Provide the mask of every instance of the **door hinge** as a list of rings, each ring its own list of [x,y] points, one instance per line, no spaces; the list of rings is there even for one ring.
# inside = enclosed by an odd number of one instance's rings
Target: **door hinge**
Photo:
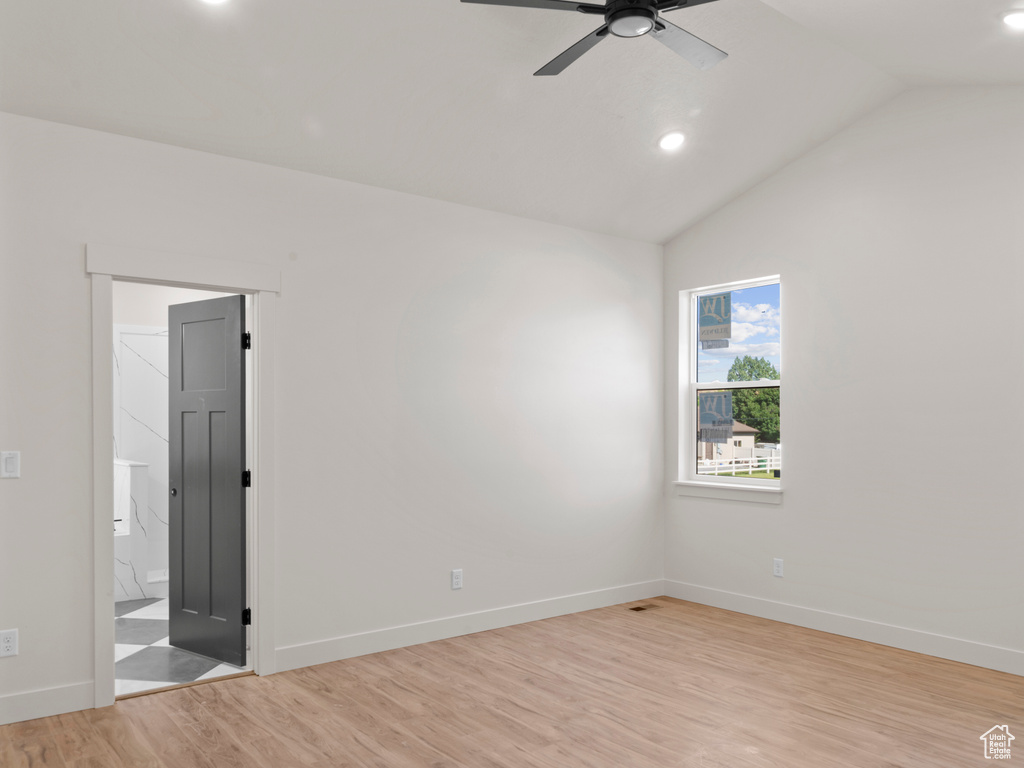
[[[242,474],[242,487],[251,487],[251,474],[252,474],[250,470],[245,470]]]
[[[251,625],[251,608],[245,608],[242,613],[242,623],[245,627]]]
[[[251,350],[251,332],[244,332],[242,338],[242,348],[246,350]]]

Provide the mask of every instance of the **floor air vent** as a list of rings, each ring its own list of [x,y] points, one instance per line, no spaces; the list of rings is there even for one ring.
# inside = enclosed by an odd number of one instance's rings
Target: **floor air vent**
[[[634,612],[648,611],[647,610],[657,609],[659,606],[652,604],[646,604],[648,605],[634,606],[627,609]]]

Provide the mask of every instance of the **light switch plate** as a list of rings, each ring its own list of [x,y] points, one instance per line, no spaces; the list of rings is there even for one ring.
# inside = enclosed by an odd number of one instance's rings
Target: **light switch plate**
[[[20,478],[20,451],[2,451],[0,454],[0,478]]]

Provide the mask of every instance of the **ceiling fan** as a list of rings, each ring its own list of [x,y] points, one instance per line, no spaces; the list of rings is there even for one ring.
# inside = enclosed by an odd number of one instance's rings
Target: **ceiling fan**
[[[684,30],[661,18],[662,13],[714,1],[710,0],[611,0],[605,5],[573,2],[569,0],[461,0],[461,2],[571,11],[603,16],[606,23],[562,53],[535,73],[536,77],[557,75],[610,34],[620,37],[639,37],[648,34],[700,69],[708,69],[727,57],[726,53]]]

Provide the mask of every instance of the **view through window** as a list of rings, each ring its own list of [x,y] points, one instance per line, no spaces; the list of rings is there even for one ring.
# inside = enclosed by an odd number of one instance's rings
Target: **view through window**
[[[778,277],[695,291],[691,294],[692,319],[690,403],[696,429],[696,440],[692,466],[699,479],[719,479],[732,482],[753,480],[775,482],[782,476],[782,449],[780,414],[781,368],[781,289]]]

